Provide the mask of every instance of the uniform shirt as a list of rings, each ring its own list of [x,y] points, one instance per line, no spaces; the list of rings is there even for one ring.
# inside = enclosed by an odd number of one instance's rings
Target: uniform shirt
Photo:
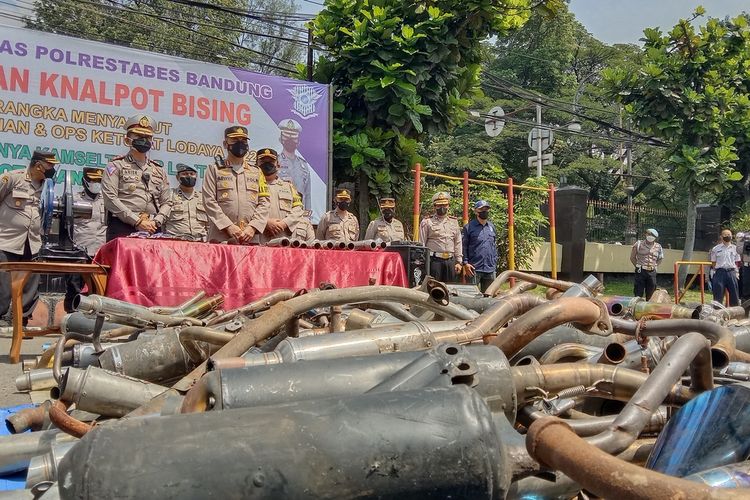
[[[401,222],[394,218],[389,224],[382,216],[377,219],[370,222],[366,231],[365,238],[366,240],[375,239],[380,239],[385,242],[402,241],[406,240],[406,238],[403,226]]]
[[[441,216],[434,215],[423,220],[420,225],[420,242],[434,253],[449,253],[454,260],[459,263],[463,263],[463,255],[461,231],[456,218],[451,216]]]
[[[220,166],[214,163],[207,168],[203,182],[202,193],[203,202],[209,222],[208,237],[209,241],[230,241],[230,237],[224,230],[233,224],[242,229],[248,225],[252,226],[259,235],[265,230],[269,208],[269,194],[265,179],[259,169],[245,160],[243,168],[237,172],[227,164]]]
[[[359,226],[358,219],[352,213],[347,211],[343,217],[339,215],[338,210],[332,210],[325,213],[318,224],[316,235],[318,240],[328,240],[350,242],[358,241],[359,236]]]
[[[736,250],[736,246],[731,244],[725,245],[722,243],[713,247],[710,252],[710,259],[716,269],[737,270],[737,264],[741,259]]]
[[[280,168],[278,174],[280,178],[291,180],[294,186],[302,196],[305,209],[309,209],[311,205],[311,167],[303,157],[296,151],[294,157],[287,156],[283,150],[278,157]]]
[[[487,221],[484,225],[475,219],[463,227],[462,234],[462,245],[464,257],[464,263],[468,263],[474,266],[475,271],[486,273],[492,273],[496,271],[498,257],[496,243],[496,232],[494,226],[491,221]]]
[[[80,200],[92,204],[92,216],[89,218],[74,218],[74,242],[80,247],[84,248],[89,256],[93,257],[101,246],[105,243],[107,226],[103,197],[100,193],[92,199],[84,190],[82,190],[74,195],[74,200]]]
[[[633,246],[631,252],[631,263],[634,258],[635,260],[635,265],[648,269],[656,269],[657,265],[663,260],[664,255],[662,246],[657,241],[650,245],[649,243],[641,240],[638,240]]]
[[[26,169],[7,172],[0,177],[0,250],[20,255],[24,254],[24,247],[27,240],[32,254],[38,253],[41,246],[41,224],[40,201],[42,186],[42,182],[32,181]]]
[[[169,212],[171,200],[171,191],[167,177],[163,167],[148,159],[144,166],[140,166],[130,154],[122,157],[116,158],[109,163],[103,175],[102,184],[102,193],[105,209],[123,222],[135,227],[141,218],[141,214],[148,214],[153,221],[159,226],[163,224]],[[144,171],[149,177],[148,184],[144,182]]]
[[[174,188],[172,191],[172,207],[164,226],[164,232],[176,236],[190,236],[197,240],[205,241],[207,235],[208,219],[203,203],[202,196],[200,191],[193,191],[189,197],[181,188]]]
[[[280,219],[287,225],[287,229],[281,234],[272,237],[262,233],[260,239],[261,243],[265,243],[277,237],[288,237],[305,241],[307,236],[305,229],[297,231],[299,222],[303,217],[302,203],[300,197],[291,181],[278,178],[268,182],[269,200],[269,208],[268,219]]]

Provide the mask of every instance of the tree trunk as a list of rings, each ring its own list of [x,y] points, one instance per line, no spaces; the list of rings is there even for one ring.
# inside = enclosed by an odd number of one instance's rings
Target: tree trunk
[[[696,224],[697,214],[697,196],[693,189],[689,187],[688,192],[686,229],[685,236],[685,241],[682,260],[688,261],[692,260],[695,241]],[[678,274],[678,282],[681,288],[684,286],[688,268],[687,266],[680,266]]]
[[[363,239],[367,226],[369,223],[369,181],[368,176],[364,169],[361,169],[359,175],[358,211],[358,217],[360,228],[360,238]]]

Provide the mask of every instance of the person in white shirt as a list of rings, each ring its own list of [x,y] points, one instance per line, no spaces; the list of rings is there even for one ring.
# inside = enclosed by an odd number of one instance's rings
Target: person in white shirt
[[[721,243],[713,247],[710,252],[710,259],[714,272],[712,280],[712,288],[714,301],[721,303],[724,301],[725,289],[729,294],[729,306],[735,306],[739,305],[739,295],[737,275],[738,273],[738,265],[741,260],[740,256],[737,251],[736,246],[732,244],[732,232],[728,228],[721,231]]]

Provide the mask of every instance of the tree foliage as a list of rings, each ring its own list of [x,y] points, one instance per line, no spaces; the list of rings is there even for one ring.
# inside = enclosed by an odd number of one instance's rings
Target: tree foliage
[[[733,168],[738,157],[738,147],[746,148],[750,137],[750,31],[746,17],[723,21],[710,19],[697,30],[691,22],[704,13],[699,7],[692,19],[682,20],[666,34],[657,29],[644,30],[643,64],[638,72],[623,68],[613,68],[605,71],[605,82],[611,95],[623,103],[628,114],[640,129],[671,143],[669,166],[673,180],[684,188],[688,195],[688,217],[686,230],[685,259],[690,260],[694,244],[696,205],[701,197],[715,198],[730,188],[733,182],[742,179],[742,174]]]
[[[300,44],[278,39],[291,37],[295,33],[283,23],[269,24],[228,12],[190,6],[165,0],[35,0],[35,17],[27,20],[27,27],[137,48],[214,63],[270,73],[288,73],[293,71],[293,63],[299,59],[302,49]],[[281,14],[295,12],[295,0],[218,0],[212,3],[218,7],[246,12],[253,9],[262,9]],[[292,64],[285,64],[281,59],[289,59]],[[286,72],[279,68],[290,68]]]
[[[417,155],[417,142],[427,134],[444,133],[465,120],[465,110],[478,88],[483,40],[494,34],[504,34],[523,25],[531,14],[531,0],[468,1],[444,0],[414,4],[389,0],[329,0],[312,24],[315,41],[329,52],[316,63],[315,80],[333,84],[336,89],[334,146],[335,150],[334,173],[338,179],[353,178],[359,181],[360,218],[365,219],[370,196],[399,193]]]

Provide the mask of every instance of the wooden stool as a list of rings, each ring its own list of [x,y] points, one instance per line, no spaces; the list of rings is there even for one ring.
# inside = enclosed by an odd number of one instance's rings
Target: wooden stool
[[[11,364],[20,362],[20,352],[24,335],[23,324],[23,306],[22,301],[24,285],[31,274],[81,274],[90,292],[99,295],[103,295],[106,289],[107,273],[109,266],[103,266],[96,264],[49,262],[1,262],[0,271],[10,272],[11,281],[11,307],[13,322],[13,337],[9,355]],[[48,331],[27,332],[27,335],[33,336],[46,335]]]

